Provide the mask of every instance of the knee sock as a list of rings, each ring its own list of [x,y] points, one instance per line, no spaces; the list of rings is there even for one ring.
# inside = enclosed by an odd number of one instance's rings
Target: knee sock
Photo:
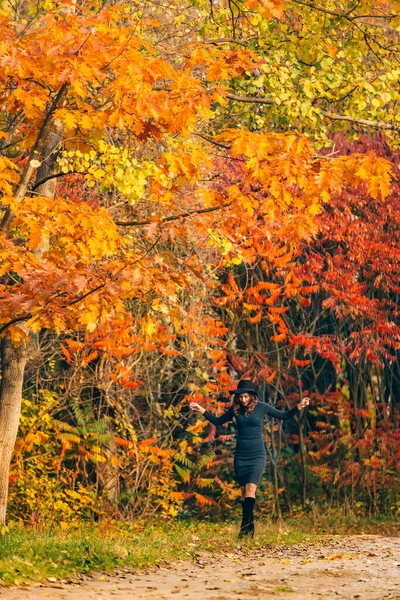
[[[246,497],[243,502],[243,522],[244,526],[246,526],[252,523],[253,523],[253,509],[254,511],[255,498],[247,497]]]

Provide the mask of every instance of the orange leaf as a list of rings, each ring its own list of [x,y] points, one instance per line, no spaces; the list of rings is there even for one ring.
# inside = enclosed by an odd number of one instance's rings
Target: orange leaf
[[[309,365],[311,361],[309,360],[301,360],[294,358],[292,360],[292,364],[299,367],[304,367]]]
[[[214,506],[218,506],[217,502],[213,499],[207,496],[205,496],[196,492],[195,491],[194,495],[198,504],[201,506],[207,506],[205,505]]]
[[[260,322],[262,318],[262,311],[258,311],[260,312],[255,316],[253,317],[249,317],[249,321],[251,324],[255,324]]]
[[[94,360],[98,356],[98,352],[99,351],[95,350],[82,361],[86,364],[87,364]]]
[[[142,381],[130,381],[126,379],[121,379],[120,383],[125,387],[129,389],[135,389],[141,385],[142,383]]]
[[[271,338],[269,338],[273,341],[278,342],[285,340],[287,336],[287,335],[285,332],[280,334],[271,336]]]
[[[72,357],[70,353],[67,349],[63,344],[60,344],[60,347],[63,353],[66,358],[68,363],[71,364],[72,362]]]

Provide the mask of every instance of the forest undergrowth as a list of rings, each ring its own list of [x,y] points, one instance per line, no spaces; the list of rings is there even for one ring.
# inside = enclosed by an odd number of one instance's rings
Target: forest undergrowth
[[[58,527],[19,526],[3,527],[0,539],[0,586],[63,582],[70,581],[95,572],[111,573],[123,569],[131,572],[140,569],[165,565],[175,560],[192,560],[203,553],[229,555],[239,549],[250,556],[262,549],[300,545],[314,546],[327,543],[333,536],[378,534],[389,536],[399,534],[399,522],[391,517],[381,516],[368,518],[329,512],[323,515],[303,515],[274,522],[260,517],[257,522],[257,534],[255,539],[237,540],[238,525],[237,521],[215,522],[202,521],[144,522],[127,523],[117,522],[107,522],[95,524],[84,524],[64,530]]]

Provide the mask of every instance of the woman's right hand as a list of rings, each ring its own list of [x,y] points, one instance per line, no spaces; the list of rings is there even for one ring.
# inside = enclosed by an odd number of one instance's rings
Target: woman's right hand
[[[191,410],[198,412],[199,412],[202,414],[204,414],[205,410],[202,406],[195,402],[191,402],[190,405]]]

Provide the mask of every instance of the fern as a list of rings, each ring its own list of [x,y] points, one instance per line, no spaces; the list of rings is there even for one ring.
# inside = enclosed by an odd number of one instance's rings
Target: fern
[[[196,479],[196,483],[199,487],[200,488],[213,488],[214,486],[215,481],[214,478],[207,478],[197,477]]]
[[[65,441],[79,444],[82,441],[80,437],[74,433],[67,432],[58,434],[57,437],[63,442]]]
[[[53,423],[56,430],[64,432],[68,432],[77,434],[77,428],[74,426],[66,422],[55,419],[53,419]]]
[[[213,462],[215,458],[215,454],[214,452],[210,452],[210,453],[203,455],[200,459],[196,465],[196,471],[200,471],[203,467]]]
[[[191,469],[192,471],[195,467],[195,463],[188,458],[188,457],[176,452],[173,456],[174,459],[182,465],[187,467]]]
[[[190,472],[183,469],[176,464],[175,463],[174,467],[178,474],[181,478],[184,483],[188,483],[190,480]]]
[[[194,495],[198,504],[202,507],[205,506],[218,506],[217,502],[213,499],[207,496],[205,496],[194,491]]]

